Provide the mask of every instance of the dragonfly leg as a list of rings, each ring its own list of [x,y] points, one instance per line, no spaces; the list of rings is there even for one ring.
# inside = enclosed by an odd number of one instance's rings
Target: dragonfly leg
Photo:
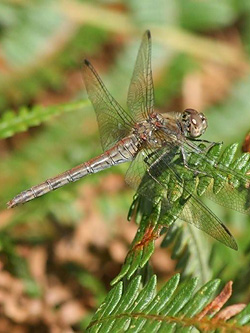
[[[193,139],[192,141],[200,142],[212,144],[213,146],[218,144],[219,145],[223,144],[222,140],[221,142],[215,142],[207,140],[201,139]]]
[[[184,148],[182,147],[181,146],[181,150],[183,161],[184,166],[189,169],[188,163],[187,160],[187,154]]]
[[[157,152],[153,152],[151,153],[147,156],[146,157],[144,160],[147,165],[149,166],[150,165],[149,162],[148,162],[150,158],[154,156],[156,153]]]
[[[205,150],[208,151],[214,146],[217,145],[222,145],[223,144],[222,140],[221,142],[212,142],[206,141],[209,143],[210,143],[206,148]]]
[[[224,143],[222,142],[215,142],[202,139],[196,139],[192,140],[192,141],[204,143],[209,143],[209,145],[202,151],[206,152],[210,150],[213,146],[217,145],[221,145]]]
[[[200,171],[196,169],[191,168],[188,164],[187,159],[187,154],[184,148],[182,147],[181,146],[181,150],[183,161],[184,167],[193,172],[196,177],[199,174],[207,175],[207,173]]]

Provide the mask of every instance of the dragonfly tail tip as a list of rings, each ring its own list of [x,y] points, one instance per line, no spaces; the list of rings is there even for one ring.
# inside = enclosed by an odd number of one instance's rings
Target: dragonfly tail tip
[[[11,201],[8,201],[6,205],[7,205],[7,209],[9,209],[15,207],[15,205],[13,201],[14,200],[9,200]]]

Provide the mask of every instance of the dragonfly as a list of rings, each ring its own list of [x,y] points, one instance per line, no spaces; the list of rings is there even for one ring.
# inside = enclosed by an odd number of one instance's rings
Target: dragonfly
[[[212,147],[215,143],[198,139],[207,129],[208,123],[204,114],[192,109],[186,109],[182,112],[171,112],[164,114],[157,112],[154,107],[154,90],[151,63],[151,36],[150,31],[146,31],[143,36],[137,57],[128,92],[126,110],[112,97],[94,68],[88,60],[84,60],[83,69],[83,76],[87,92],[96,114],[99,128],[101,143],[104,152],[88,161],[47,180],[42,183],[20,193],[7,203],[8,209],[17,206],[84,177],[121,163],[131,162],[125,177],[126,182],[142,194],[153,200],[156,196],[157,188],[163,189],[167,194],[167,185],[162,178],[167,171],[181,188],[187,199],[183,204],[182,212],[172,217],[181,219],[195,226],[226,245],[236,250],[237,244],[230,232],[215,214],[190,190],[185,187],[174,161],[176,156],[181,156],[183,167],[190,171],[196,177],[203,172],[190,167],[189,162],[190,154],[194,154],[212,167],[217,168],[225,177],[229,174],[234,175],[241,183],[240,195],[236,197],[233,185],[228,181],[218,195],[214,195],[212,189],[208,190],[209,197],[227,207],[235,209],[248,214],[250,210],[249,199],[250,195],[249,186],[250,180],[246,177],[235,173],[224,166],[217,166],[204,155],[204,149],[200,147],[200,141]],[[172,203],[167,196],[162,195],[165,211],[171,214]]]

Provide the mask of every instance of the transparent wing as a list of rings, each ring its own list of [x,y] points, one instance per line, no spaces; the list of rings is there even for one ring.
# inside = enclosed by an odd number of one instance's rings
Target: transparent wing
[[[128,185],[136,190],[137,190],[142,180],[142,179],[147,171],[147,167],[145,162],[144,160],[147,156],[145,150],[140,150],[142,151],[139,151],[135,158],[131,163],[127,171],[125,176],[125,180]]]
[[[149,114],[153,112],[154,102],[154,92],[152,75],[151,64],[151,36],[149,31],[146,31],[144,34],[137,57],[135,66],[129,89],[127,102],[128,108],[136,122],[139,122],[147,118],[148,118]]]
[[[236,164],[236,169],[234,169],[233,165],[228,167],[223,164],[217,163],[217,161],[212,160],[205,154],[199,154],[198,158],[203,165],[203,170],[208,176],[200,176],[200,181],[203,181],[203,177],[207,178],[210,177],[211,181],[204,195],[213,201],[227,208],[235,210],[246,214],[250,214],[250,176],[247,176],[247,172],[250,168],[250,154],[242,155],[241,159],[238,159],[238,164]],[[186,152],[189,148],[185,147]],[[189,164],[192,167],[196,167],[198,166],[193,166]]]
[[[224,187],[220,189],[218,193],[214,193],[213,187],[211,183],[204,195],[213,201],[227,208],[235,210],[245,214],[250,214],[250,189],[246,187],[244,183],[242,183],[239,187],[235,188],[234,186],[227,182],[225,182],[222,186]]]
[[[97,118],[100,133],[101,143],[104,150],[108,150],[110,148],[118,141],[129,134],[134,123],[130,116],[109,93],[102,81],[93,67],[86,59],[83,66],[83,76],[89,98],[95,110]]]
[[[206,206],[189,190],[187,185],[180,177],[173,161],[176,154],[172,153],[171,154],[163,148],[152,152],[152,151],[146,149],[144,153],[147,157],[143,159],[145,174],[143,179],[137,190],[141,194],[154,201],[160,195],[163,202],[163,206],[166,213],[174,219],[178,217],[184,221],[190,223],[226,245],[236,250],[237,249],[237,245],[233,237],[229,231],[212,211]],[[170,183],[168,183],[168,176],[173,177],[178,186],[182,188],[182,194],[176,202],[171,202],[168,197],[168,188]],[[129,174],[130,179],[133,179],[132,174],[138,170],[134,164]],[[176,209],[173,207],[179,205],[181,209],[179,214],[175,215]],[[142,162],[139,159],[132,163]],[[141,166],[139,170],[143,170]]]
[[[238,247],[237,244],[231,233],[215,214],[196,197],[197,196],[192,195],[188,201],[180,215],[180,219],[189,223],[201,230],[204,231],[211,236],[231,248],[237,251]]]

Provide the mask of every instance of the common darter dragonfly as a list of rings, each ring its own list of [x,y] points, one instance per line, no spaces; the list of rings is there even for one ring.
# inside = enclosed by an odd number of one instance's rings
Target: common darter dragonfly
[[[51,191],[91,174],[121,163],[132,161],[126,175],[126,182],[153,201],[156,196],[157,188],[162,188],[161,193],[167,192],[167,186],[162,179],[162,175],[167,172],[172,175],[179,186],[183,186],[182,191],[187,199],[184,203],[182,212],[177,216],[183,220],[194,225],[231,248],[237,249],[237,244],[229,231],[223,224],[193,192],[184,187],[181,177],[178,173],[174,160],[177,155],[181,158],[182,165],[190,171],[194,178],[199,174],[198,170],[190,168],[188,161],[190,155],[194,154],[202,158],[204,163],[209,163],[227,177],[228,173],[238,177],[240,184],[240,195],[234,196],[234,186],[227,180],[219,194],[214,195],[211,188],[207,190],[208,196],[223,205],[246,213],[250,213],[249,202],[249,178],[238,175],[224,166],[213,165],[213,161],[209,161],[203,150],[195,141],[208,141],[196,139],[205,132],[207,125],[207,120],[203,113],[200,113],[193,109],[187,109],[182,112],[171,112],[164,116],[154,110],[154,92],[151,65],[151,40],[150,31],[145,31],[138,53],[134,70],[129,88],[127,102],[128,109],[126,112],[111,95],[89,61],[85,60],[83,66],[83,75],[88,95],[95,110],[99,127],[101,142],[104,153],[88,161],[27,190],[20,193],[7,203],[8,209],[41,196]],[[170,211],[171,204],[167,196],[163,194],[162,198],[166,212]],[[210,147],[215,143],[210,143]]]

